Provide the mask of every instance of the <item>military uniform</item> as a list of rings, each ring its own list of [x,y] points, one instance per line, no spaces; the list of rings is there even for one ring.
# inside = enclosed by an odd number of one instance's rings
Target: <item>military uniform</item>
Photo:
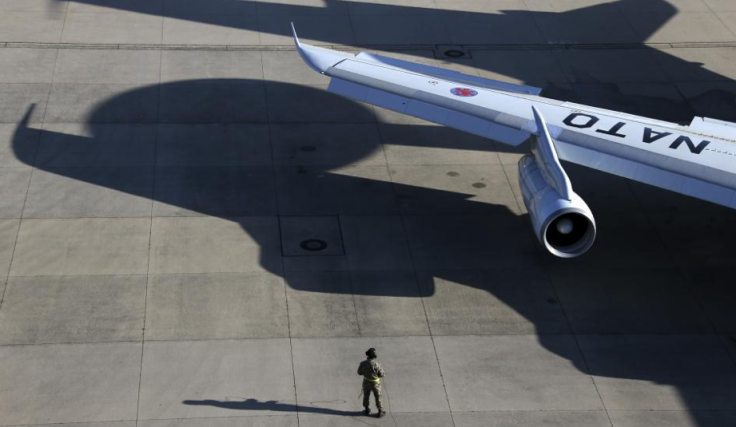
[[[360,363],[357,373],[364,377],[362,386],[363,390],[363,405],[367,414],[369,411],[370,396],[373,392],[377,409],[380,417],[382,415],[383,411],[381,380],[385,375],[385,371],[381,367],[375,359],[370,358]]]

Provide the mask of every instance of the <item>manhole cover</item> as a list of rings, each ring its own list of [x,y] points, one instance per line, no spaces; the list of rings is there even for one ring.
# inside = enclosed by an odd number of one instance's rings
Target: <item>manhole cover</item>
[[[449,49],[451,50],[446,50],[444,53],[445,56],[452,58],[460,58],[466,55],[464,51],[453,49]]]
[[[306,152],[312,152],[316,151],[317,148],[315,146],[308,145],[300,147],[300,150]]]
[[[301,242],[300,246],[303,250],[314,252],[321,251],[327,248],[328,245],[325,241],[317,239],[309,239]]]

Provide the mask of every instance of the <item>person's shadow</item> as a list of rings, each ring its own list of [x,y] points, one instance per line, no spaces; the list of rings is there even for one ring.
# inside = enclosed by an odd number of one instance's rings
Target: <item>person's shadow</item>
[[[193,406],[208,406],[234,410],[262,411],[283,412],[294,412],[326,415],[349,416],[357,416],[363,413],[359,411],[344,411],[321,407],[290,404],[276,401],[260,401],[257,399],[249,398],[240,400],[213,400],[209,399],[205,400],[184,400],[182,404]]]

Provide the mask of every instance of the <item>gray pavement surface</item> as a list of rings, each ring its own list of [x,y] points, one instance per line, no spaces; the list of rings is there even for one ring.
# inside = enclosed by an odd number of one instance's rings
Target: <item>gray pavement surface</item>
[[[288,23],[295,20],[302,37],[309,42],[375,52],[509,82],[537,85],[550,97],[687,124],[695,114],[736,122],[736,4],[728,0],[261,0],[0,0],[0,426],[62,425],[67,427],[476,426],[736,427],[736,282],[733,278],[736,214],[720,207],[572,165],[566,165],[576,189],[595,213],[600,235],[591,252],[575,260],[555,260],[536,244],[519,192],[516,162],[528,147],[514,148],[328,94],[325,78],[306,68],[291,45]],[[360,416],[360,378],[354,373],[367,347],[376,347],[388,376],[385,383],[388,417],[378,420]],[[446,59],[447,45],[468,52],[464,59]]]

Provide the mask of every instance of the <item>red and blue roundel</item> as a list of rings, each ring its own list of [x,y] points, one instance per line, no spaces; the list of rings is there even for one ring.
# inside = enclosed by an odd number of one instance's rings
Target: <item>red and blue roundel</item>
[[[478,95],[477,91],[469,88],[465,88],[458,87],[451,89],[451,93],[457,96],[464,97],[472,97]]]

